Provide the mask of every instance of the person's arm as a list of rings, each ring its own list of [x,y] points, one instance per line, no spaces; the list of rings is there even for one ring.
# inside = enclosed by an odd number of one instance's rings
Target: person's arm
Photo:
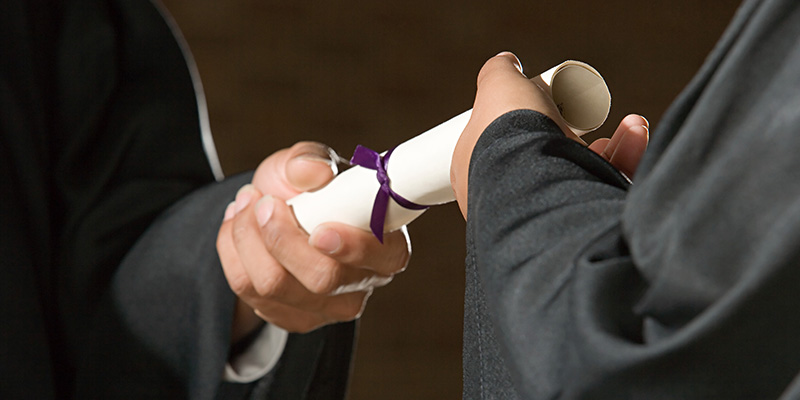
[[[256,374],[248,373],[242,378],[239,370],[233,380],[241,383],[220,383],[226,363],[237,364],[229,352],[236,327],[233,310],[241,303],[230,289],[215,250],[218,228],[227,205],[239,188],[252,180],[251,175],[245,174],[211,185],[192,194],[172,207],[152,224],[128,253],[114,275],[108,297],[103,300],[94,322],[93,334],[87,339],[92,345],[83,356],[85,367],[80,371],[83,378],[102,377],[108,384],[79,388],[79,393],[158,395],[198,398],[220,395],[246,396],[252,393],[277,393],[303,397],[312,392],[335,398],[343,394],[346,387],[349,358],[352,350],[353,324],[334,324],[305,335],[292,335],[270,354],[253,354],[265,350],[251,344],[235,356],[251,357],[265,356],[273,360],[261,366],[255,363]],[[308,306],[300,305],[287,317],[304,316],[303,307],[317,307],[327,298]],[[282,301],[280,295],[293,293],[282,291],[268,301]],[[307,237],[297,239],[295,246],[309,243]],[[360,312],[364,300],[359,300],[353,312]],[[280,328],[269,324],[260,333]],[[285,259],[292,261],[297,254],[284,254]],[[272,318],[271,310],[263,311],[264,318]],[[401,233],[403,240],[401,251],[406,252],[405,236]],[[345,314],[340,319],[351,320],[355,315]],[[345,244],[359,246],[357,241],[349,240]],[[331,319],[321,322],[327,326],[336,320]],[[404,263],[407,255],[397,260]],[[308,331],[319,326],[318,321]]]
[[[583,140],[576,136],[566,125],[551,97],[547,95],[540,78],[528,79],[524,74],[520,60],[511,52],[502,52],[487,61],[480,71],[477,80],[477,93],[471,118],[457,142],[451,163],[451,182],[458,204],[465,218],[468,204],[468,194],[469,170],[474,149],[483,132],[495,119],[508,112],[516,110],[535,110],[551,121],[558,129],[547,129],[584,145]],[[649,134],[649,123],[644,117],[632,114],[622,120],[610,138],[601,138],[590,144],[588,148],[598,154],[626,176],[633,177],[648,142]]]
[[[50,66],[55,85],[48,102],[53,108],[48,145],[52,222],[55,228],[53,269],[57,298],[52,342],[64,392],[75,398],[150,397],[212,397],[220,380],[229,345],[227,341],[233,296],[225,293],[225,280],[214,266],[214,236],[219,220],[201,212],[213,212],[218,204],[206,202],[216,197],[222,209],[230,193],[224,185],[205,191],[164,214],[166,209],[213,179],[201,140],[197,95],[183,54],[170,29],[153,5],[147,2],[113,2],[90,7],[67,2],[58,8],[60,33]],[[202,217],[183,220],[199,213]],[[200,249],[205,238],[211,239]]]
[[[251,180],[251,174],[242,174],[194,192],[173,206],[156,220],[128,253],[114,275],[108,295],[102,302],[96,315],[92,332],[85,340],[90,344],[82,356],[84,366],[78,393],[115,397],[226,398],[247,398],[258,395],[288,396],[292,398],[303,398],[313,391],[322,391],[325,398],[338,398],[345,391],[354,324],[332,324],[304,335],[290,335],[284,345],[269,357],[279,357],[275,366],[244,377],[244,382],[223,382],[224,368],[231,361],[232,326],[237,298],[226,281],[215,247],[220,219],[229,201],[240,187]],[[237,356],[262,350],[247,346]]]
[[[573,301],[582,301],[584,296],[575,297],[576,269],[593,267],[576,266],[574,262],[585,258],[605,264],[598,272],[614,274],[628,259],[619,230],[619,223],[628,182],[608,160],[632,174],[647,140],[646,121],[636,116],[626,118],[610,142],[593,145],[594,154],[573,138],[568,138],[553,120],[558,118],[553,107],[527,79],[519,73],[512,57],[502,55],[489,61],[481,72],[475,109],[488,109],[484,117],[471,121],[459,145],[464,152],[454,155],[453,183],[466,182],[465,159],[470,161],[467,192],[454,188],[467,218],[468,264],[477,265],[504,360],[518,393],[526,398],[545,398],[559,393],[568,397],[574,394],[574,388],[584,386],[582,371],[571,371],[583,363],[574,359],[570,337],[586,315],[572,312]],[[613,280],[625,283],[615,302],[625,303],[640,285],[634,273],[625,276],[624,270]],[[625,338],[627,326],[636,322],[636,317],[624,313],[625,307],[608,307],[598,302],[600,309],[617,313],[619,334]]]
[[[668,127],[658,131],[657,153],[647,154],[645,175],[626,193],[620,177],[600,158],[560,136],[556,125],[542,114],[527,110],[510,112],[495,120],[480,136],[471,156],[467,210],[469,263],[478,269],[502,355],[517,391],[523,398],[795,398],[799,392],[800,348],[795,339],[800,331],[800,319],[795,311],[800,285],[798,258],[798,181],[792,172],[800,169],[797,156],[800,140],[794,133],[800,121],[794,84],[800,81],[796,66],[797,41],[785,41],[785,30],[798,31],[796,3],[749,3],[708,63],[667,115]],[[738,84],[758,75],[744,87]]]
[[[405,229],[387,234],[383,245],[368,232],[341,224],[323,224],[309,234],[301,229],[283,200],[306,190],[312,190],[328,182],[335,175],[335,156],[330,149],[317,143],[302,142],[268,157],[257,169],[251,184],[245,185],[237,192],[235,201],[227,206],[217,240],[217,247],[229,285],[238,296],[233,323],[232,342],[240,341],[268,322],[257,336],[254,345],[235,357],[226,369],[226,379],[243,382],[253,379],[242,375],[234,367],[244,365],[251,376],[262,374],[269,369],[269,359],[275,360],[274,353],[262,353],[266,337],[279,337],[287,332],[313,332],[308,335],[288,335],[287,352],[278,365],[277,377],[293,371],[290,379],[299,380],[289,392],[284,389],[280,393],[305,393],[314,398],[338,398],[343,396],[347,383],[347,366],[352,348],[352,324],[335,324],[358,318],[373,288],[387,284],[395,273],[403,270],[410,256],[410,246]],[[298,347],[298,337],[320,337],[320,332],[331,332],[323,336],[325,343],[318,356],[313,356],[319,347],[304,339],[305,345]],[[295,372],[304,357],[297,354],[310,354],[306,358],[314,361],[318,367],[314,374]],[[314,378],[314,383],[303,383],[304,377]],[[303,348],[300,353],[293,349]]]
[[[182,398],[245,397],[249,393],[271,393],[277,398],[293,398],[326,392],[341,396],[345,386],[354,328],[354,323],[331,324],[306,335],[294,335],[273,355],[280,355],[276,369],[246,385],[221,384],[226,361],[235,363],[253,347],[242,342],[264,321],[233,333],[236,298],[227,283],[214,245],[226,206],[252,177],[244,174],[210,186],[212,176],[201,138],[201,108],[187,62],[168,25],[150,2],[110,2],[91,7],[71,3],[56,7],[24,7],[11,1],[9,29],[24,28],[29,16],[41,29],[25,30],[3,42],[17,58],[3,70],[3,81],[11,90],[3,97],[4,111],[4,138],[15,139],[28,154],[14,150],[14,166],[25,185],[36,189],[9,193],[29,207],[19,208],[41,224],[32,228],[41,240],[33,253],[40,262],[29,267],[39,286],[21,289],[42,297],[30,304],[44,308],[48,343],[42,338],[36,345],[50,355],[50,365],[33,357],[28,361],[52,373],[58,395],[79,398]],[[259,187],[292,179],[290,163],[266,166],[256,174]],[[291,189],[296,191],[332,178],[329,171]],[[290,244],[309,244],[296,227]],[[400,252],[407,261],[408,245],[403,240]],[[33,37],[40,46],[28,48],[24,43]],[[47,79],[33,81],[28,75],[35,72]],[[42,13],[54,17],[39,24]],[[292,260],[295,253],[286,252],[283,259]]]
[[[560,392],[568,398],[583,389],[584,369],[590,364],[572,351],[584,344],[571,338],[595,318],[602,319],[610,316],[593,313],[614,312],[612,326],[614,339],[607,343],[599,335],[596,351],[616,353],[615,340],[638,341],[626,329],[638,323],[629,303],[641,289],[641,282],[630,264],[620,229],[620,218],[624,204],[627,182],[614,168],[576,142],[566,138],[550,119],[536,111],[518,110],[505,114],[490,125],[476,145],[471,168],[467,220],[467,262],[477,267],[505,365],[509,369],[516,389],[523,398],[546,398]],[[597,280],[605,279],[604,275],[612,275],[606,293],[588,293],[583,279]],[[613,299],[596,298],[602,295]]]

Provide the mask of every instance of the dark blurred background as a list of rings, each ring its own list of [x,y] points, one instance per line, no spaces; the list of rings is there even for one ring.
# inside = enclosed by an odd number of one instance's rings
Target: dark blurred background
[[[229,174],[253,168],[266,156],[301,139],[326,142],[348,158],[358,143],[382,151],[418,134],[471,107],[476,75],[485,60],[504,49],[517,53],[530,77],[570,58],[588,62],[603,74],[612,92],[612,112],[607,125],[593,137],[609,135],[619,120],[628,113],[642,113],[655,126],[666,107],[692,76],[732,16],[739,0],[590,1],[586,0],[538,1],[375,1],[165,0],[193,51],[203,80],[210,111],[211,124],[224,170]],[[415,252],[407,271],[399,275],[392,284],[375,292],[362,318],[349,399],[456,399],[461,397],[461,341],[463,306],[464,223],[454,204],[430,210],[409,227]]]

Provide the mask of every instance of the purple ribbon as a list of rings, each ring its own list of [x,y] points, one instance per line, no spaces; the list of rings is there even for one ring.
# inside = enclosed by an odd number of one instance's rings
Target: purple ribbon
[[[417,210],[424,210],[430,206],[420,205],[412,202],[404,198],[390,188],[390,181],[387,172],[388,161],[394,149],[388,150],[384,156],[364,146],[358,144],[350,161],[350,165],[357,165],[377,171],[376,175],[380,186],[374,200],[370,223],[370,227],[373,233],[378,240],[383,244],[383,235],[385,219],[387,211],[390,196],[395,202],[406,209]]]

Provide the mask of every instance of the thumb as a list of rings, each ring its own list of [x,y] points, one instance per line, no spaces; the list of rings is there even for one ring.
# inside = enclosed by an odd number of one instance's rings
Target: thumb
[[[571,132],[566,126],[557,108],[549,94],[549,90],[540,76],[529,79],[523,73],[520,61],[513,53],[503,52],[485,62],[478,76],[472,123],[476,124],[475,128],[482,130],[486,128],[493,120],[510,111],[522,109],[528,109],[537,111],[546,115],[554,121],[566,132]]]
[[[290,148],[287,155],[288,159],[285,167],[286,179],[290,186],[300,192],[318,189],[325,185],[335,177],[338,172],[337,164],[339,157],[331,148],[320,143],[312,142],[299,142]]]
[[[480,70],[477,80],[477,90],[471,118],[461,135],[454,150],[451,166],[451,183],[462,214],[466,216],[469,162],[475,145],[483,132],[490,123],[507,112],[522,109],[529,109],[541,112],[555,121],[565,130],[565,126],[557,108],[550,97],[540,77],[529,79],[522,73],[521,64],[516,56],[509,52],[502,52],[487,61]]]
[[[263,161],[257,169],[253,178],[253,185],[261,192],[284,200],[292,197],[302,192],[317,189],[328,183],[338,173],[337,162],[339,158],[333,150],[319,142],[297,142],[290,148],[281,150],[273,154]]]

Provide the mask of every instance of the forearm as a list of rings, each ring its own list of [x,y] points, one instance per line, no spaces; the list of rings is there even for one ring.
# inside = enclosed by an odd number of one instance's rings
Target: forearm
[[[235,296],[230,292],[219,265],[214,244],[223,211],[241,181],[246,181],[249,176],[240,176],[220,184],[213,184],[190,195],[166,211],[155,221],[127,254],[113,276],[108,293],[103,299],[91,335],[99,337],[85,357],[93,361],[85,364],[101,370],[79,372],[83,377],[104,376],[108,381],[124,382],[108,390],[125,390],[126,384],[136,387],[134,393],[173,387],[180,393],[196,398],[211,398],[221,379],[228,355]]]
[[[470,169],[470,197],[468,223],[477,230],[479,240],[476,244],[481,254],[506,254],[523,246],[528,254],[544,254],[564,242],[574,240],[575,250],[588,239],[582,236],[582,232],[594,230],[596,225],[606,226],[618,222],[628,183],[613,167],[591,151],[564,136],[555,124],[542,115],[533,111],[520,110],[505,114],[488,127],[475,149]],[[490,238],[504,237],[506,241]]]
[[[763,141],[721,148],[698,165],[688,164],[684,156],[696,147],[668,152],[669,167],[647,177],[628,194],[603,164],[571,146],[534,116],[515,120],[506,114],[485,132],[475,151],[471,168],[468,225],[469,262],[477,265],[503,356],[522,397],[656,398],[776,398],[796,374],[799,347],[792,344],[800,328],[791,309],[797,294],[797,227],[787,215],[796,214],[796,182],[786,176],[767,173],[775,164],[731,162],[745,159],[755,148],[773,146]],[[784,145],[781,160],[797,160]]]
[[[619,221],[625,194],[625,180],[599,157],[561,134],[557,127],[539,114],[531,111],[517,111],[501,117],[484,132],[473,154],[470,178],[468,226],[469,262],[477,265],[506,363],[515,378],[518,391],[524,396],[537,398],[551,396],[549,389],[571,390],[588,384],[582,380],[580,371],[567,371],[583,367],[583,362],[569,359],[576,354],[566,338],[577,334],[578,320],[616,318],[609,315],[576,311],[576,304],[592,296],[588,292],[575,296],[586,276],[576,261],[595,258],[600,262],[615,262],[627,259],[619,235]],[[602,313],[627,309],[623,306]]]

